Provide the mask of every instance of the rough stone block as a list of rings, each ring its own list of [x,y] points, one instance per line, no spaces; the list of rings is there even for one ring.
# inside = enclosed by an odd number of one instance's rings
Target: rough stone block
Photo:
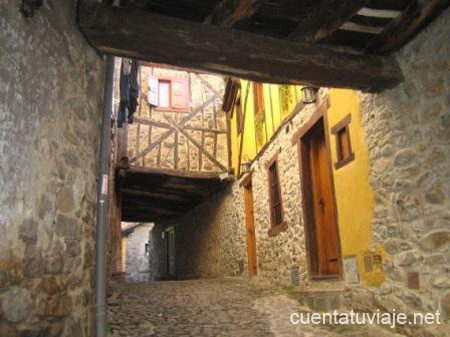
[[[69,296],[64,296],[50,301],[48,308],[48,315],[50,316],[61,317],[69,315],[72,312],[73,306],[72,298]]]
[[[44,262],[42,258],[42,254],[41,250],[34,245],[27,245],[25,250],[24,265],[24,276],[29,277],[39,277],[42,275]]]
[[[75,202],[72,189],[71,188],[63,187],[59,192],[56,197],[56,206],[57,210],[63,213],[68,213],[72,212],[75,208]]]
[[[57,235],[72,239],[78,239],[80,235],[80,226],[77,220],[61,214],[58,214],[56,220],[55,231]]]
[[[25,320],[29,317],[33,310],[33,303],[32,298],[30,292],[26,289],[14,286],[1,296],[2,302],[1,304],[3,315],[9,322],[17,323]]]
[[[449,242],[450,242],[450,231],[446,230],[438,230],[431,232],[424,236],[419,242],[421,248],[425,250],[426,251],[432,251],[437,249],[443,246]]]

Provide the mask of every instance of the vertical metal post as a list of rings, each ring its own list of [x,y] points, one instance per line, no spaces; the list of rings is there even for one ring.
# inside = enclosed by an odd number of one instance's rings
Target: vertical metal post
[[[105,84],[103,98],[103,105],[100,150],[100,164],[98,176],[98,193],[97,216],[96,247],[96,305],[95,309],[96,325],[96,337],[104,337],[106,328],[106,246],[106,238],[105,240],[108,203],[108,187],[109,171],[110,151],[111,117],[113,106],[113,92],[114,70],[114,56],[108,55],[106,61],[106,69]]]

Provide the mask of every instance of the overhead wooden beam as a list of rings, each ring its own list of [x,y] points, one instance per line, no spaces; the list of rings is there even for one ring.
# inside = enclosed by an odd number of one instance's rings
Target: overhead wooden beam
[[[397,17],[401,15],[401,11],[395,10],[391,10],[373,9],[365,7],[363,8],[357,12],[357,15],[369,17],[379,18],[392,19]]]
[[[409,42],[412,38],[429,24],[433,20],[443,12],[450,4],[450,0],[427,0],[425,1],[412,1],[408,7],[388,25],[382,33],[370,41],[365,50],[368,53],[373,53],[383,55],[389,54],[399,49]]]
[[[352,88],[373,91],[395,87],[403,78],[400,68],[394,59],[347,53],[340,51],[311,45],[304,43],[293,43],[245,32],[201,24],[149,13],[131,8],[119,8],[87,3],[82,0],[79,9],[79,27],[93,46],[103,53],[198,69],[203,69],[219,73],[262,82]]]
[[[286,39],[292,41],[318,42],[330,36],[359,11],[370,1],[368,0],[322,0],[306,18],[296,28]]]
[[[265,0],[222,0],[216,7],[212,13],[204,21],[204,23],[209,24],[226,27],[232,27],[238,22],[248,17],[250,17]]]
[[[360,24],[352,22],[346,22],[338,29],[342,30],[353,31],[365,33],[374,34],[379,34],[383,31],[384,27],[375,26]]]

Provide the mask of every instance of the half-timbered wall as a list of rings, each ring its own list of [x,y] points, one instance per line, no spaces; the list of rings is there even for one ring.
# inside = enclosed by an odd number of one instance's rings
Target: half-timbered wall
[[[170,169],[186,171],[224,172],[228,170],[228,158],[226,116],[221,110],[224,88],[224,81],[222,77],[210,74],[191,72],[165,67],[156,67],[145,64],[141,67],[140,74],[141,93],[138,110],[135,114],[134,123],[127,126],[128,130],[127,154],[131,165],[140,167]],[[163,93],[154,90],[169,90],[169,96],[164,98]],[[158,86],[158,81],[165,83],[170,88]]]

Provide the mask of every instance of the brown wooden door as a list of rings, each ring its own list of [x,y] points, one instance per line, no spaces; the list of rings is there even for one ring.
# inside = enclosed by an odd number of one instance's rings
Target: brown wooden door
[[[250,181],[244,187],[245,211],[246,232],[247,242],[248,266],[249,275],[253,276],[257,276],[257,266],[256,243],[254,222],[253,199],[252,186]]]
[[[334,210],[332,188],[331,183],[331,175],[323,125],[322,123],[313,130],[308,138],[308,153],[311,188],[310,200],[310,204],[313,222],[315,226],[315,231],[316,240],[315,244],[317,251],[317,275],[339,275],[339,250],[337,231],[337,223]]]

